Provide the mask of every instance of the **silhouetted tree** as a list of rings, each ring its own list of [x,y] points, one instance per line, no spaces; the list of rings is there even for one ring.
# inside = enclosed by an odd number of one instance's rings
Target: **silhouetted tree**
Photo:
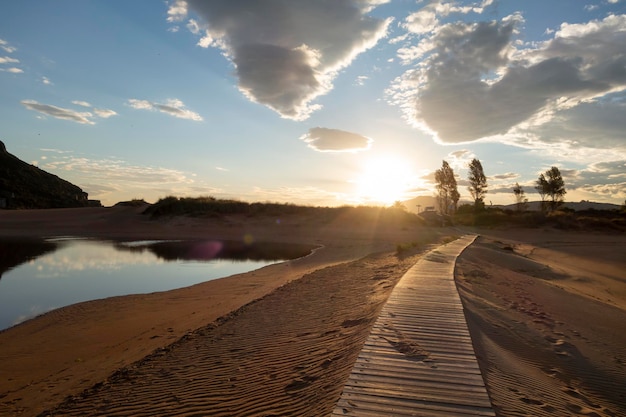
[[[487,192],[487,181],[481,162],[475,158],[469,163],[469,169],[468,178],[470,185],[467,187],[474,201],[474,207],[476,211],[482,210],[484,207],[484,197]]]
[[[548,170],[540,175],[536,183],[536,189],[540,195],[542,200],[542,211],[549,207],[551,211],[555,210],[559,205],[563,203],[566,192],[563,179],[559,169],[553,166]],[[546,197],[550,197],[548,202]]]
[[[527,204],[528,200],[525,196],[525,192],[522,186],[521,186],[516,182],[514,189],[513,187],[513,192],[515,196],[518,211],[525,211]]]
[[[393,205],[392,208],[395,209],[405,211],[408,209],[406,207],[401,201],[397,200],[396,200]]]
[[[541,198],[541,211],[545,211],[547,207],[546,201],[546,197],[549,193],[549,186],[544,174],[541,173],[536,183],[535,188],[539,194]]]
[[[437,200],[441,214],[453,214],[456,210],[460,195],[457,189],[457,184],[453,170],[445,160],[444,160],[440,169],[436,170],[435,174],[436,186],[438,193]]]

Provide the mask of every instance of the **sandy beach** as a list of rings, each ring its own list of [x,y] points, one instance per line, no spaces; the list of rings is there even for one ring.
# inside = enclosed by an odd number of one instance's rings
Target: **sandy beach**
[[[331,412],[357,355],[380,309],[397,281],[425,250],[463,230],[429,228],[385,221],[343,218],[321,223],[314,219],[284,218],[173,219],[154,221],[139,215],[140,208],[116,207],[61,210],[0,212],[0,234],[5,237],[69,235],[137,239],[191,238],[240,239],[245,236],[262,241],[305,243],[321,246],[312,255],[247,273],[167,292],[110,298],[68,306],[0,332],[0,415],[212,415],[265,416],[278,415],[323,416]],[[498,415],[564,416],[569,415],[626,416],[626,290],[625,236],[534,230],[475,231],[482,235],[458,260],[457,279],[483,375]],[[412,242],[416,246],[399,257],[395,245]]]

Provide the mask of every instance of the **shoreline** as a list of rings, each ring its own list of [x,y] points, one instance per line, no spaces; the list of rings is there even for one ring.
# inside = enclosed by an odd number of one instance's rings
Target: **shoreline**
[[[161,239],[166,238],[195,239],[204,237],[234,239],[252,235],[257,239],[320,245],[310,256],[168,292],[117,297],[72,305],[21,324],[0,333],[0,415],[29,416],[52,410],[52,415],[128,415],[136,404],[156,404],[174,414],[200,403],[208,411],[253,415],[262,405],[278,413],[317,416],[332,408],[375,317],[395,283],[429,245],[462,231],[347,219],[321,224],[313,219],[285,218],[279,224],[272,219],[229,218],[225,221],[196,218],[173,218],[159,221],[147,220],[135,209],[117,208],[0,214],[0,235],[15,236],[29,224],[26,234],[44,236],[63,231],[103,238]],[[626,333],[620,332],[626,319],[626,262],[619,251],[626,246],[624,234],[576,233],[542,229],[472,230],[482,237],[460,256],[455,275],[474,345],[492,402],[500,416],[526,412],[536,416],[575,415],[626,416],[626,399],[619,389],[626,383]],[[417,243],[401,257],[396,251],[398,243]],[[167,380],[183,387],[192,380],[201,385],[181,392]],[[614,319],[598,321],[610,312]]]
[[[278,225],[271,219],[248,221],[244,219],[231,219],[229,224],[209,219],[175,218],[159,221],[147,220],[137,208],[115,207],[98,209],[61,209],[48,211],[0,212],[0,234],[9,237],[25,236],[34,237],[69,235],[104,238],[163,239],[171,238],[186,239],[206,238],[235,240],[254,235],[256,240],[301,243],[323,246],[309,256],[268,266],[257,270],[161,293],[122,296],[76,304],[53,311],[0,332],[0,376],[0,415],[35,415],[58,404],[68,395],[74,395],[106,379],[116,370],[126,367],[198,329],[215,322],[244,306],[312,273],[322,270],[328,272],[344,264],[354,262],[372,253],[392,251],[396,244],[415,237],[421,230],[403,227],[381,228],[368,227],[339,228],[334,225],[307,224],[299,219],[286,219]],[[426,241],[435,241],[440,232],[417,237]]]

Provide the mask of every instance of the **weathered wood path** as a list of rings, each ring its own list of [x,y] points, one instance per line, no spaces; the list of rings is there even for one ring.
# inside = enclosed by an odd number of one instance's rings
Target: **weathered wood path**
[[[495,416],[483,380],[475,355],[459,295],[454,280],[455,261],[462,251],[474,241],[475,236],[468,235],[428,253],[405,274],[393,291],[376,322],[357,360],[332,416],[438,416]]]

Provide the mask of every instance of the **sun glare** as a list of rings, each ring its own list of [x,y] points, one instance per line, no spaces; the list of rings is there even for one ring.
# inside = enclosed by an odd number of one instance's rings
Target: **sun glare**
[[[409,190],[410,186],[411,171],[407,162],[399,157],[382,157],[366,161],[361,174],[355,181],[357,188],[357,196],[362,203],[380,204],[389,205],[406,198],[405,193]]]

